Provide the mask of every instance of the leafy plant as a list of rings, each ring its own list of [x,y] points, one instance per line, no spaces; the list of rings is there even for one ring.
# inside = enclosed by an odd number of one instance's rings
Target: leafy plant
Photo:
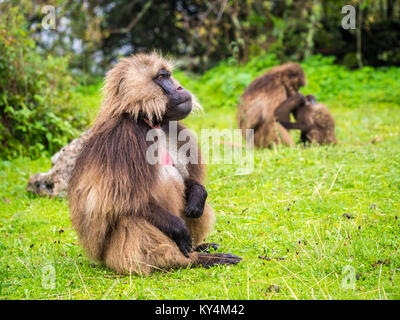
[[[51,154],[55,152],[77,134],[87,123],[86,116],[77,106],[71,92],[73,81],[68,72],[68,58],[64,58],[41,55],[36,48],[35,43],[30,37],[20,8],[10,7],[5,14],[0,15],[0,68],[0,157],[9,158],[24,155],[35,157],[47,151]]]

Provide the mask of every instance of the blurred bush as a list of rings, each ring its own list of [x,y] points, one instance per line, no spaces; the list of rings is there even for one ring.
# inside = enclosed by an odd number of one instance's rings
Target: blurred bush
[[[354,68],[365,65],[377,66],[392,65],[400,65],[400,1],[392,0],[332,0],[328,1],[306,0],[169,0],[112,0],[90,1],[36,0],[0,0],[0,10],[5,1],[19,3],[21,7],[32,7],[24,11],[41,49],[58,55],[71,54],[71,67],[78,71],[103,73],[118,57],[134,52],[147,51],[155,49],[181,58],[182,68],[196,72],[202,72],[216,65],[220,61],[232,56],[242,62],[246,62],[252,57],[264,52],[275,53],[281,62],[288,59],[300,61],[316,53],[336,57],[338,63]],[[39,25],[43,17],[42,9],[43,5],[52,5],[56,8],[57,22],[57,30],[46,30]],[[344,15],[341,8],[346,5],[352,5],[359,12],[356,29],[345,29],[340,25]]]
[[[73,80],[68,72],[68,58],[49,56],[45,57],[39,53],[27,30],[26,21],[21,13],[21,7],[7,7],[7,12],[3,11],[0,17],[0,143],[0,158],[9,158],[24,155],[36,157],[45,152],[54,153],[71,139],[76,136],[87,123],[86,114],[77,106],[72,94]]]

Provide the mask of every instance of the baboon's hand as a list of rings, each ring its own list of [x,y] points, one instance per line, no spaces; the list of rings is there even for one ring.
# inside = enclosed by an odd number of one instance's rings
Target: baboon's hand
[[[194,248],[194,251],[201,252],[206,252],[208,253],[212,247],[215,251],[216,250],[219,248],[219,245],[215,243],[203,243]]]
[[[199,184],[196,184],[192,186],[187,194],[187,201],[186,206],[184,210],[184,214],[188,217],[193,218],[197,218],[201,217],[204,211],[204,208],[207,197],[207,192],[204,186]]]
[[[192,239],[190,234],[183,219],[176,217],[179,219],[177,219],[173,228],[171,231],[170,237],[173,239],[178,246],[181,252],[187,257],[189,257],[189,253],[192,252]]]
[[[306,102],[306,98],[302,93],[298,92],[292,96],[292,97],[290,98],[294,100],[296,104],[304,104]]]

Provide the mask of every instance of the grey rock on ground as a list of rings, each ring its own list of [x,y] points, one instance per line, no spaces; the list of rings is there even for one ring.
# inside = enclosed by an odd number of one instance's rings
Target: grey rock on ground
[[[78,155],[82,148],[83,143],[87,140],[90,132],[90,129],[83,133],[80,137],[74,140],[52,156],[51,160],[52,166],[48,172],[44,173],[38,173],[30,177],[28,181],[27,190],[44,197],[65,197],[67,194],[68,183]]]

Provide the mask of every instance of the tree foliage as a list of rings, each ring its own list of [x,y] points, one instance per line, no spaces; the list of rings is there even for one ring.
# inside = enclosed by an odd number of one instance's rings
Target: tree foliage
[[[7,13],[0,15],[0,141],[0,157],[13,157],[21,155],[28,155],[35,157],[47,150],[52,154],[68,142],[72,137],[76,136],[79,131],[86,123],[85,117],[74,103],[71,87],[74,82],[68,72],[67,58],[63,57],[44,56],[36,50],[35,43],[29,36],[26,26],[26,22],[18,7],[9,7]]]
[[[360,35],[361,44],[360,53],[365,64],[375,66],[400,64],[400,2],[393,0],[332,0],[328,1],[306,0],[207,0],[111,0],[83,1],[35,0],[32,11],[27,15],[33,26],[43,17],[40,8],[45,4],[52,4],[57,8],[58,27],[56,32],[35,28],[44,49],[58,54],[73,53],[72,66],[87,71],[102,71],[108,64],[119,56],[134,52],[155,49],[181,57],[186,57],[180,61],[184,67],[194,70],[204,70],[214,65],[222,59],[233,56],[239,61],[247,61],[250,56],[265,52],[274,52],[281,61],[289,59],[300,60],[316,53],[335,56],[339,62],[351,67],[357,67],[357,30]],[[342,7],[351,4],[361,13],[356,30],[344,30],[340,24],[344,16],[341,11]]]

